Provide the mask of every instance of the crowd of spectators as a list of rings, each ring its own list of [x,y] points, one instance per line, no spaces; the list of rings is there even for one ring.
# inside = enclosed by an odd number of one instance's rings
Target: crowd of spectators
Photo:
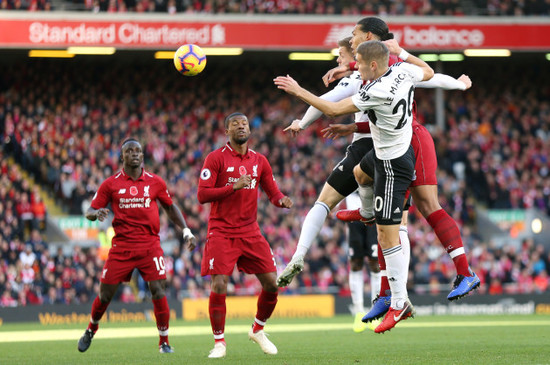
[[[426,16],[470,16],[474,15],[491,16],[511,16],[532,15],[545,16],[550,15],[550,4],[543,0],[476,0],[472,1],[458,0],[308,0],[153,0],[73,0],[61,5],[61,9],[67,8],[91,11],[95,13],[102,12],[116,13],[135,12],[141,13],[150,12],[174,14],[178,13],[197,14],[259,14],[346,15],[367,16],[371,15],[386,16],[411,16],[415,15]],[[52,10],[51,0],[0,0],[0,9],[27,10],[33,11],[42,10],[48,11]]]
[[[49,11],[53,10],[52,8],[52,4],[50,0],[0,0],[0,10],[17,10],[40,11]]]
[[[292,255],[305,217],[335,163],[342,158],[348,139],[325,140],[319,131],[326,122],[319,122],[293,139],[281,130],[305,111],[305,105],[276,89],[271,81],[275,75],[289,73],[318,93],[325,91],[319,79],[329,64],[292,64],[274,55],[258,68],[237,59],[212,59],[205,73],[190,79],[177,74],[168,61],[96,60],[47,61],[35,60],[23,70],[13,63],[5,63],[0,78],[0,133],[2,140],[2,175],[0,179],[0,261],[0,307],[33,303],[86,303],[96,295],[102,264],[95,248],[51,252],[39,228],[31,223],[26,231],[17,208],[33,192],[17,167],[29,172],[43,187],[53,187],[51,192],[67,213],[81,215],[100,183],[119,168],[120,141],[129,136],[139,139],[144,147],[146,168],[162,176],[200,243],[193,253],[176,248],[166,259],[170,298],[207,296],[209,284],[200,275],[200,259],[206,232],[209,207],[198,204],[196,183],[205,155],[224,144],[223,117],[236,110],[247,113],[252,125],[251,147],[268,156],[281,190],[296,202],[290,211],[277,209],[260,199],[259,221],[281,271]],[[447,131],[434,128],[433,91],[417,90],[419,116],[433,131],[440,163],[439,179],[442,205],[459,221],[470,263],[482,280],[482,292],[531,293],[548,291],[549,250],[526,239],[521,247],[483,242],[475,232],[475,206],[528,208],[534,206],[550,213],[549,161],[550,83],[548,74],[540,71],[546,65],[532,61],[514,81],[496,75],[513,75],[517,64],[509,60],[477,65],[455,64],[446,71],[455,77],[465,72],[471,75],[475,87],[466,92],[447,92]],[[309,252],[306,268],[285,292],[330,292],[348,296],[346,226],[332,217],[327,220],[316,243]],[[447,292],[456,272],[433,233],[413,208],[409,230],[412,248],[410,289],[419,293]],[[230,293],[253,294],[259,290],[257,281],[236,271],[231,278]],[[142,300],[148,292],[139,276],[117,294],[120,301]],[[164,214],[161,218],[161,241],[178,239]]]

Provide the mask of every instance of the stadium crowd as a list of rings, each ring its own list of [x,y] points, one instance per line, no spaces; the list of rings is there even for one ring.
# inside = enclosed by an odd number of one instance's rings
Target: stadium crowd
[[[91,11],[95,13],[102,12],[116,13],[135,12],[141,13],[148,12],[166,13],[173,14],[179,13],[196,14],[284,14],[349,15],[364,16],[373,15],[386,16],[411,15],[432,16],[470,16],[474,15],[491,16],[512,16],[531,15],[546,16],[550,15],[550,6],[547,0],[476,0],[472,1],[454,0],[361,0],[354,1],[344,0],[270,0],[266,1],[248,0],[75,0],[64,4],[71,4],[67,8]],[[48,11],[53,10],[51,0],[0,0],[0,9],[11,10]],[[61,4],[61,10],[68,6]]]
[[[213,58],[208,71],[195,78],[183,78],[166,62],[125,64],[129,60],[107,63],[72,62],[37,60],[23,71],[8,64],[0,78],[0,133],[2,137],[0,191],[0,307],[44,303],[86,303],[97,294],[99,276],[103,264],[95,247],[85,249],[75,246],[71,253],[50,250],[41,233],[42,225],[29,215],[19,208],[40,195],[16,167],[28,172],[43,188],[51,187],[51,193],[67,213],[82,215],[99,184],[119,168],[120,141],[131,135],[144,145],[146,167],[164,178],[200,245],[191,254],[177,247],[166,258],[170,298],[206,297],[210,283],[200,276],[201,251],[205,240],[208,208],[197,203],[197,181],[204,156],[227,141],[221,126],[226,114],[238,110],[248,115],[252,126],[251,146],[268,157],[282,191],[294,199],[295,207],[283,212],[260,199],[258,217],[281,270],[292,256],[303,220],[335,163],[342,158],[348,139],[325,140],[319,131],[328,121],[320,122],[293,139],[281,130],[307,107],[285,95],[270,84],[274,75],[289,73],[319,93],[325,90],[319,82],[327,64],[307,67],[273,59],[261,67],[249,68],[247,77],[242,77],[243,61],[226,62],[221,68]],[[525,75],[512,83],[491,75],[513,74],[514,64],[503,62],[464,70],[457,63],[446,71],[455,76],[468,72],[475,84],[468,92],[446,93],[447,130],[439,130],[434,124],[433,91],[417,90],[419,116],[434,132],[440,165],[439,179],[442,204],[460,224],[469,261],[482,281],[481,291],[491,293],[532,293],[549,291],[550,252],[527,238],[519,248],[509,245],[498,247],[491,242],[483,242],[475,233],[475,206],[480,204],[493,208],[539,208],[550,213],[549,165],[550,81],[537,63],[524,69]],[[286,289],[286,293],[331,292],[349,296],[346,226],[334,218],[326,222],[316,243],[309,252],[305,271]],[[411,292],[424,293],[447,291],[455,274],[452,261],[443,253],[433,232],[413,207],[409,228],[412,251],[410,278]],[[235,271],[230,282],[230,294],[253,294],[259,292],[258,280]],[[145,283],[138,276],[116,296],[121,301],[141,301],[146,295]],[[161,241],[178,239],[165,215],[161,215]]]

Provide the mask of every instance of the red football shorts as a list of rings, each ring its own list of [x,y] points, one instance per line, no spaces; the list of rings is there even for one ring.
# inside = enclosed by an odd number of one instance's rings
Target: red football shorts
[[[159,246],[148,250],[132,251],[134,250],[125,250],[115,251],[111,248],[107,259],[104,266],[101,278],[101,282],[105,284],[115,284],[130,281],[134,269],[138,269],[141,275],[146,282],[164,279],[166,279],[166,274],[164,258],[164,253],[161,247]]]
[[[416,161],[415,165],[416,179],[411,184],[411,186],[430,185],[437,185],[436,168],[437,170],[437,160],[433,138],[427,129],[423,126],[419,124],[413,124],[413,133],[411,143],[414,150]]]
[[[211,236],[206,242],[202,259],[201,272],[202,276],[217,274],[218,275],[232,275],[236,263],[239,270],[249,274],[259,274],[277,271],[273,253],[268,243],[261,234],[258,234],[250,237],[232,238],[221,236]]]

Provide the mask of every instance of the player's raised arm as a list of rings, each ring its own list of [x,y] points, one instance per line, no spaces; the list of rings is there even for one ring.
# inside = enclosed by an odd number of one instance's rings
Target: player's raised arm
[[[302,87],[291,77],[288,75],[286,76],[279,76],[274,79],[275,85],[286,92],[299,98],[310,105],[320,110],[326,115],[330,117],[353,113],[359,111],[359,110],[352,102],[351,98],[347,98],[338,102],[332,102],[321,99]]]
[[[395,39],[385,40],[384,42],[391,54],[399,56],[403,60],[408,63],[413,64],[421,68],[424,74],[422,81],[426,81],[431,79],[433,77],[434,73],[433,69],[424,61],[417,57],[410,54],[399,46],[398,42]]]
[[[350,70],[349,64],[342,64],[329,70],[322,78],[322,80],[325,86],[328,87],[330,83],[331,83],[338,79],[342,78],[351,74],[353,70]]]

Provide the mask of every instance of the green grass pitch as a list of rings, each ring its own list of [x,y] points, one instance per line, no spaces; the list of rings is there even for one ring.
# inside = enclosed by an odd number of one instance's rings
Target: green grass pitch
[[[227,357],[223,359],[208,359],[207,356],[213,345],[209,322],[195,322],[171,321],[170,341],[176,352],[172,354],[158,354],[158,338],[154,322],[131,324],[102,324],[87,353],[78,353],[76,344],[86,326],[80,325],[52,326],[45,327],[33,324],[5,324],[0,327],[0,363],[7,364],[211,364],[314,364],[550,364],[550,316],[537,315],[523,316],[429,316],[419,317],[402,322],[393,330],[385,334],[378,335],[368,330],[359,334],[352,331],[352,317],[340,315],[330,319],[271,319],[265,329],[279,349],[279,354],[274,356],[264,355],[256,344],[248,340],[247,334],[251,321],[229,320],[226,326]]]

